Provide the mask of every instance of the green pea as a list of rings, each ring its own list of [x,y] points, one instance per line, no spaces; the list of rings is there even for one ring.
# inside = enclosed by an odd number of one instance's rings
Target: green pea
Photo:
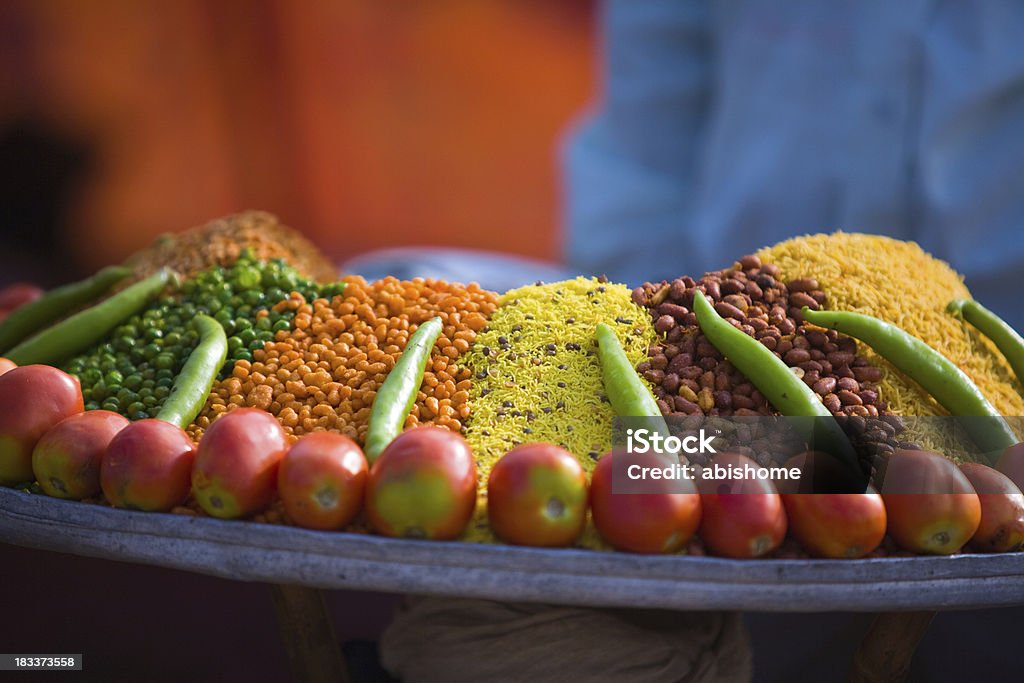
[[[100,404],[94,401],[87,401],[84,406],[86,411],[95,410],[100,410]]]
[[[150,407],[157,406],[158,402],[155,396],[148,396],[141,400],[145,406]]]
[[[235,356],[235,360],[241,360],[252,361],[253,357],[251,351],[244,349],[239,351],[237,355]]]
[[[166,353],[161,353],[156,357],[155,364],[158,370],[168,370],[174,367],[176,363],[176,359],[172,354]]]
[[[232,336],[228,338],[228,348],[229,352],[233,353],[242,347],[243,343],[241,339],[237,336]]]
[[[268,315],[263,317],[257,318],[255,325],[258,330],[268,331],[271,330],[273,324]]]
[[[237,335],[243,344],[247,346],[253,343],[256,337],[256,333],[251,329],[244,329]]]
[[[138,393],[139,399],[143,401],[147,398],[152,398],[154,395],[154,390],[152,386],[144,386]]]
[[[102,379],[102,374],[96,367],[91,367],[84,370],[80,376],[81,381],[89,385],[94,385]]]
[[[137,391],[141,388],[143,379],[141,375],[136,373],[125,376],[122,386],[131,391]]]
[[[102,405],[103,409],[108,410],[115,412],[119,411],[120,407],[120,403],[116,397],[108,397],[103,401]]]
[[[156,389],[164,388],[168,388],[173,387],[174,379],[170,377],[164,377],[156,380]]]
[[[154,396],[159,400],[165,399],[169,396],[170,392],[170,387],[166,386],[158,386],[154,389]]]
[[[146,419],[151,417],[155,417],[155,411],[151,412],[147,412],[146,410],[140,410],[135,412],[131,413],[131,419],[136,421]]]
[[[291,325],[290,321],[284,320],[279,320],[273,324],[273,329],[275,332],[282,331],[288,331],[291,329]]]
[[[172,331],[165,336],[165,346],[177,346],[181,344],[182,339],[182,335],[177,331]]]
[[[245,267],[239,269],[234,278],[236,286],[242,289],[251,289],[259,286],[262,279],[260,271],[252,267]]]
[[[136,400],[126,407],[126,411],[130,416],[140,411],[145,411],[145,405],[140,401]]]
[[[250,290],[243,293],[242,298],[245,304],[252,306],[259,304],[263,299],[263,292],[256,290]]]

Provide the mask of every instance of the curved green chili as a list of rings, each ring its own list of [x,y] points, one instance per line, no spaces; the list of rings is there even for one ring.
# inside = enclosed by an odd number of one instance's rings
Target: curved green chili
[[[1011,366],[1019,381],[1024,384],[1024,338],[1009,325],[997,315],[974,300],[954,300],[947,306],[947,311],[960,316],[964,320],[972,325],[993,342]]]
[[[101,340],[122,321],[140,310],[167,285],[173,275],[171,271],[164,269],[140,281],[99,303],[59,322],[24,341],[7,353],[7,357],[18,365],[39,363],[52,365],[74,354],[89,348]]]
[[[628,359],[618,338],[610,326],[604,323],[597,323],[595,334],[598,344],[598,355],[602,370],[602,377],[607,396],[616,414],[621,417],[645,418],[651,430],[669,435],[668,428],[654,397],[648,388],[641,380],[635,369]]]
[[[693,309],[702,332],[715,348],[720,352],[761,392],[774,408],[786,417],[815,418],[811,420],[795,420],[792,424],[815,449],[828,452],[835,457],[846,473],[846,477],[850,490],[864,490],[867,482],[856,452],[838,422],[814,391],[792,372],[788,366],[770,350],[758,341],[734,326],[717,313],[701,292],[695,291]]]
[[[195,418],[203,407],[209,395],[214,382],[226,360],[228,348],[227,337],[223,327],[214,319],[206,315],[197,315],[193,320],[193,324],[199,336],[198,344],[193,350],[171,388],[170,393],[156,418],[174,424],[184,430]]]
[[[805,307],[803,311],[804,320],[817,326],[833,329],[861,340],[926,391],[953,416],[967,416],[991,418],[983,420],[965,420],[963,426],[981,450],[988,453],[1000,452],[1019,441],[1011,428],[968,376],[946,358],[923,342],[896,326],[866,315],[845,311],[812,311]]]
[[[364,451],[371,465],[383,450],[402,430],[405,421],[411,411],[424,376],[425,369],[432,349],[442,330],[442,320],[436,317],[419,326],[409,339],[405,349],[377,392],[372,405]]]
[[[131,270],[122,266],[113,266],[102,269],[87,279],[56,288],[46,293],[40,298],[17,308],[0,324],[0,355],[46,325],[75,309],[93,300],[110,289],[115,284],[129,275]]]

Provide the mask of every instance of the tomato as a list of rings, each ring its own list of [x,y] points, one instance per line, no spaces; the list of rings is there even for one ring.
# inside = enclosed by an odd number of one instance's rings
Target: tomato
[[[590,493],[591,512],[596,529],[608,543],[620,550],[649,554],[675,552],[684,546],[697,530],[702,514],[701,500],[691,480],[645,479],[642,493],[613,493],[613,481],[616,468],[637,465],[643,468],[665,468],[664,456],[654,453],[630,453],[614,451],[603,456],[593,472]]]
[[[279,464],[288,446],[281,424],[269,413],[255,408],[240,408],[225,414],[216,420],[205,432],[199,445],[192,471],[192,487],[196,500],[208,515],[228,519],[239,518],[254,514],[269,506],[275,495]]]
[[[881,478],[881,491],[887,514],[887,529],[890,536],[903,548],[912,552],[932,554],[951,554],[957,552],[977,531],[981,518],[981,503],[969,480],[953,463],[937,453],[920,450],[897,450],[885,463]]]
[[[34,284],[26,282],[17,282],[0,288],[0,313],[10,312],[23,305],[31,302],[39,298],[44,294],[44,290]]]
[[[470,447],[461,436],[446,429],[426,425],[407,430],[394,439],[380,455],[371,468],[367,484],[366,510],[369,522],[375,531],[388,536],[450,540],[460,536],[468,523],[476,505],[477,487],[476,466]]]
[[[548,443],[527,443],[516,447],[507,453],[495,464],[488,479],[487,492],[488,515],[490,526],[499,538],[511,544],[549,547],[572,545],[582,532],[586,522],[587,502],[587,485],[585,472],[573,455],[564,449]]]
[[[0,376],[11,370],[12,370],[18,366],[15,363],[4,357],[0,357]]]
[[[284,454],[278,473],[278,490],[286,511],[295,523],[306,528],[326,530],[341,529],[351,522],[362,507],[368,467],[364,453],[356,443],[344,435],[330,432],[313,432],[302,437]]]
[[[867,555],[879,546],[885,536],[887,519],[882,498],[873,488],[861,493],[788,493],[781,482],[779,488],[785,509],[790,533],[808,553],[817,557],[834,558],[858,558]],[[785,467],[799,469],[802,475],[799,481],[803,483],[813,481],[817,464],[824,464],[827,470],[835,460],[826,454],[806,453],[795,456],[786,462]]]
[[[1008,447],[1002,454],[996,465],[996,469],[1007,476],[1020,489],[1024,492],[1024,442]]]
[[[84,410],[83,397],[78,379],[53,367],[41,365],[29,365],[13,369],[0,376],[0,484],[12,484],[32,480],[34,476],[32,469],[32,451],[43,434],[63,419]]]
[[[45,494],[55,497],[78,500],[95,496],[100,493],[100,464],[110,442],[116,434],[129,425],[129,421],[119,414],[104,410],[94,410],[69,416],[47,431],[39,441],[33,451],[32,464],[35,477]]]
[[[772,482],[767,479],[734,477],[732,468],[762,470],[761,466],[746,456],[735,453],[718,453],[697,477],[697,486],[701,496],[703,515],[699,533],[705,545],[712,554],[736,558],[753,558],[762,556],[774,551],[782,544],[787,528],[787,518],[781,498]],[[705,473],[714,472],[716,464],[729,473],[724,478],[705,478]]]
[[[102,490],[108,502],[115,507],[151,511],[168,511],[184,502],[189,494],[191,472],[197,449],[190,437],[177,426],[157,419],[144,419],[129,424],[111,440],[100,466],[100,481]]]
[[[978,494],[981,507],[981,518],[979,526],[969,543],[969,548],[982,552],[1007,552],[1019,550],[1024,544],[1024,496],[1019,489],[1007,476],[996,470],[979,463],[965,463],[959,467]]]

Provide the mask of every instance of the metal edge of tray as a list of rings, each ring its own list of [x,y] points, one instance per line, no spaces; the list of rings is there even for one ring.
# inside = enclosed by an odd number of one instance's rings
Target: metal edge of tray
[[[850,560],[735,560],[705,557],[637,555],[576,549],[540,549],[498,545],[392,539],[362,534],[318,532],[289,527],[177,515],[133,512],[48,498],[9,489],[0,489],[0,541],[15,545],[105,559],[168,567],[237,580],[298,584],[319,588],[377,591],[609,607],[651,607],[692,610],[723,609],[794,612],[833,611],[888,611],[930,609],[963,609],[1024,604],[1024,553]]]

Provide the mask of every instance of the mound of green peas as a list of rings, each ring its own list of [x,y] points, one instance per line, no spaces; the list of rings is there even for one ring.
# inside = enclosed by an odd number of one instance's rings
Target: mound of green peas
[[[259,261],[247,249],[231,267],[213,267],[182,283],[178,291],[157,300],[141,313],[130,318],[114,330],[112,335],[88,351],[69,360],[63,369],[77,376],[81,382],[86,409],[104,409],[119,413],[133,420],[156,416],[170,392],[175,380],[199,339],[189,322],[198,314],[210,315],[222,325],[228,337],[228,355],[220,377],[226,375],[237,360],[247,360],[279,331],[291,329],[293,311],[275,312],[270,308],[295,290],[309,299],[337,294],[338,285],[321,286],[303,277],[283,260]],[[256,317],[261,310],[269,310],[268,316]]]

